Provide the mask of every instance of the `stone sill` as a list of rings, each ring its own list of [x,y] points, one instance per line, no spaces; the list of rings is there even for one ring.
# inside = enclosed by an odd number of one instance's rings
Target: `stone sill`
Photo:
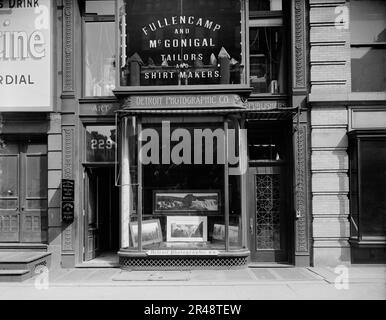
[[[364,104],[368,105],[372,103],[382,103],[386,104],[386,92],[352,92],[350,93],[340,93],[336,94],[332,93],[328,94],[323,93],[313,94],[311,93],[308,98],[308,102],[312,104],[317,103],[342,102],[349,105],[356,104]]]

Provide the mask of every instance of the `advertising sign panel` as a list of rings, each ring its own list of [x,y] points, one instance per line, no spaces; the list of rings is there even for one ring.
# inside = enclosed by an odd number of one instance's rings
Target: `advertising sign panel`
[[[21,1],[11,0],[0,0],[0,111],[52,111],[51,94],[51,84],[52,80],[51,73],[51,31],[52,27],[51,14],[51,8],[53,1],[49,0],[25,0]]]
[[[120,0],[118,4],[118,23],[121,34],[120,39],[121,86],[187,85],[218,84],[240,84],[240,73],[242,69],[241,46],[241,27],[240,0],[219,1],[213,0],[204,1],[190,0],[170,0],[150,2],[146,1]]]

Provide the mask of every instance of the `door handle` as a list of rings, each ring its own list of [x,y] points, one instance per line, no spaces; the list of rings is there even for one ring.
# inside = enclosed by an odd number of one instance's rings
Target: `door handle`
[[[250,234],[253,235],[254,226],[253,225],[253,220],[255,219],[251,218],[250,219],[250,225],[249,223],[250,230]]]

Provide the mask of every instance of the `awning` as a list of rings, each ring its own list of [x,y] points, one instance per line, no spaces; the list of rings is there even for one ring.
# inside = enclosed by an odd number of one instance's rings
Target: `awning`
[[[253,110],[246,108],[212,108],[208,109],[204,108],[198,108],[188,109],[190,108],[179,109],[175,108],[171,109],[156,109],[134,108],[128,108],[119,110],[116,112],[122,116],[129,115],[127,116],[150,115],[181,115],[185,114],[194,115],[228,115],[233,114],[244,115],[247,119],[262,120],[278,120],[289,119],[293,117],[293,115],[297,113],[298,108],[285,108],[269,110]]]
[[[293,118],[297,113],[299,108],[295,107],[286,107],[288,108],[283,108],[271,110],[245,110],[244,113],[246,114],[246,118],[248,119],[255,120],[284,120]]]

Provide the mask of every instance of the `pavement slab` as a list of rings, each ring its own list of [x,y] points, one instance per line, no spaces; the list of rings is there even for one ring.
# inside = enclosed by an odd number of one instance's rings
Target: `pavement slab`
[[[305,268],[249,268],[237,270],[203,270],[181,271],[127,271],[117,268],[57,269],[49,272],[47,289],[41,289],[34,285],[39,276],[20,283],[0,283],[0,300],[19,299],[35,299],[39,300],[52,299],[78,299],[161,300],[257,300],[285,299],[294,300],[330,299],[335,300],[367,299],[386,300],[386,287],[384,273],[386,266],[377,267],[348,267],[349,280],[344,287],[335,285],[335,280],[338,275],[333,267]]]
[[[112,278],[113,281],[190,281],[190,271],[166,271],[162,272],[158,271],[126,271],[122,270],[122,271],[114,275]]]
[[[255,268],[250,270],[255,276],[259,280],[264,280],[268,281],[272,280],[293,281],[320,281],[324,278],[312,272],[305,268]]]
[[[347,281],[350,283],[386,283],[386,266],[366,266],[364,267],[353,267],[347,268]],[[306,268],[310,271],[318,275],[323,278],[330,283],[334,283],[338,276],[342,274],[343,269],[339,268],[339,269],[331,267],[314,267],[312,268]]]

